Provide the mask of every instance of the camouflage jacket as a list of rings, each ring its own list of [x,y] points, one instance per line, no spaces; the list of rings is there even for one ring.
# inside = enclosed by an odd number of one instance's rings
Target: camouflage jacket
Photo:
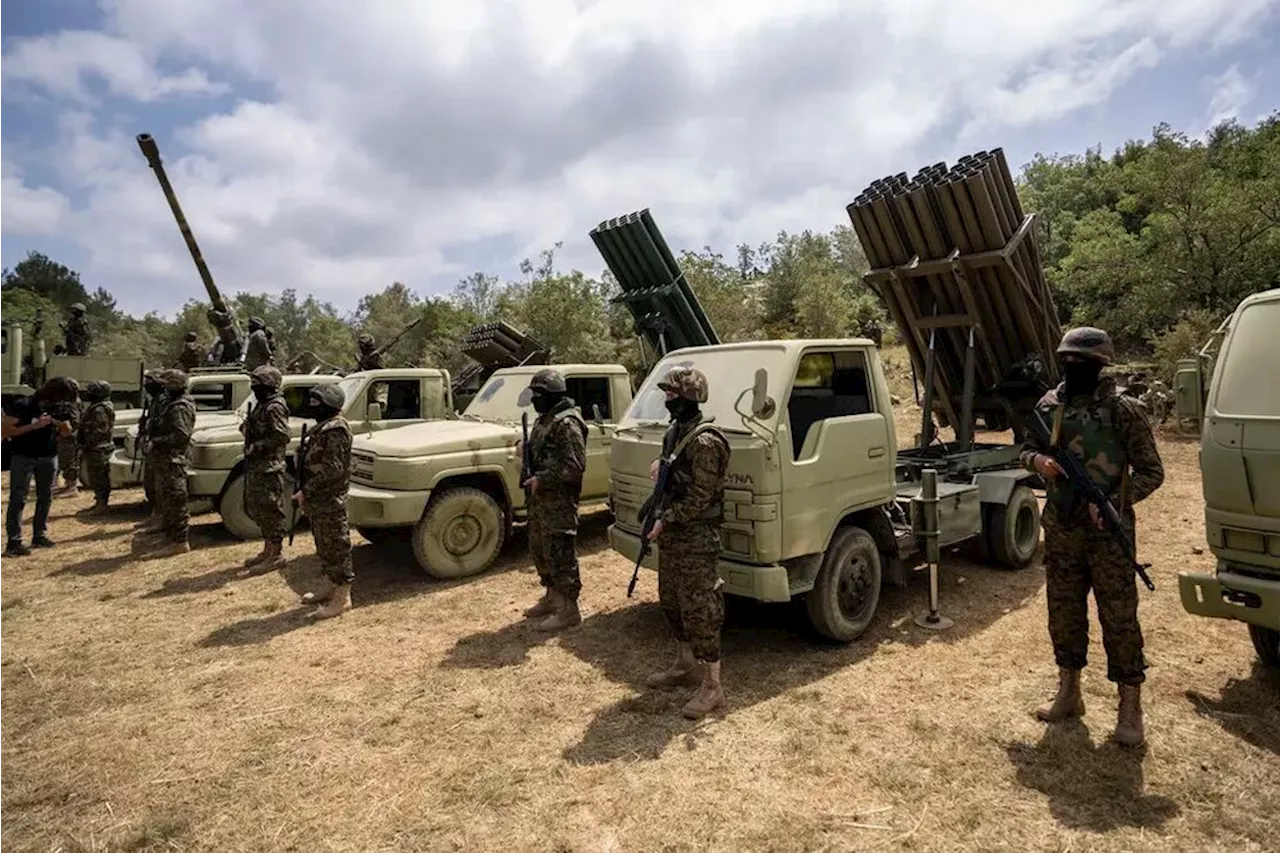
[[[285,470],[285,458],[291,435],[288,406],[282,394],[278,392],[265,401],[256,402],[240,428],[244,435],[244,454],[246,464],[267,472],[281,472]]]
[[[195,424],[196,408],[194,398],[187,392],[176,398],[167,397],[149,425],[149,456],[175,462],[185,462]]]
[[[573,400],[567,398],[549,412],[539,417],[530,431],[530,454],[534,475],[538,480],[538,494],[544,497],[559,495],[567,496],[576,501],[579,495],[586,466],[586,446],[587,426],[575,409]]]
[[[384,365],[383,355],[375,351],[368,354],[359,354],[357,361],[357,371],[361,371],[379,369],[383,369]]]
[[[337,415],[316,425],[315,430],[308,430],[307,443],[303,456],[304,474],[303,496],[307,502],[345,501],[350,473],[352,433],[346,420],[341,415]]]
[[[185,371],[189,372],[198,367],[204,360],[204,354],[198,343],[190,342],[185,344],[177,360],[176,365]]]
[[[65,346],[69,355],[78,356],[86,355],[91,342],[91,335],[87,318],[83,317],[72,317],[67,324],[65,335]]]
[[[102,452],[109,452],[114,448],[112,434],[115,421],[114,407],[110,399],[89,404],[80,423],[78,439],[79,445],[83,450],[94,450]]]
[[[268,339],[263,330],[256,330],[249,337],[243,367],[246,372],[250,372],[259,366],[272,363],[272,353]]]
[[[1146,498],[1163,483],[1164,471],[1150,426],[1137,400],[1116,393],[1114,380],[1105,376],[1092,396],[1079,395],[1069,400],[1062,401],[1063,386],[1050,390],[1035,406],[1052,429],[1059,407],[1062,413],[1058,442],[1080,458],[1089,474],[1121,512],[1128,512],[1133,504]],[[1078,500],[1063,477],[1047,484],[1047,496],[1051,505],[1060,513],[1077,520],[1087,515],[1087,508]],[[1034,470],[1034,457],[1049,450],[1029,434],[1022,445],[1021,462],[1029,470]]]
[[[48,408],[50,415],[56,420],[68,422],[74,434],[80,425],[84,411],[84,403],[79,400],[60,400],[50,404]]]
[[[713,427],[705,427],[684,446],[668,473],[667,487],[659,516],[664,523],[677,525],[700,521],[719,523],[723,516],[724,482],[730,456],[729,444],[721,432]],[[664,437],[664,455],[670,453],[691,430],[697,430],[703,421],[685,423],[672,423]]]

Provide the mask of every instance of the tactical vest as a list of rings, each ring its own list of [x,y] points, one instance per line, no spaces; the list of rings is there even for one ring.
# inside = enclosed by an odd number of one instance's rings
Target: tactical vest
[[[566,419],[574,420],[582,435],[585,443],[588,435],[588,426],[575,407],[569,406],[552,414],[549,421],[544,424],[541,417],[537,421],[530,436],[530,447],[535,468],[542,463],[542,450],[545,437],[557,424]]]
[[[674,456],[668,475],[665,506],[684,498],[693,479],[692,458],[685,451],[698,435],[709,432],[714,435],[729,449],[728,438],[709,420],[703,420],[678,439],[679,426],[675,424],[668,428],[663,441],[663,456],[667,458]],[[724,484],[722,479],[707,509],[697,517],[701,521],[719,521],[723,519],[724,505]]]
[[[1092,480],[1110,497],[1119,497],[1117,508],[1123,512],[1127,499],[1129,466],[1118,414],[1121,401],[1115,393],[1109,394],[1101,399],[1091,398],[1060,402],[1056,391],[1047,396],[1038,407],[1052,426],[1051,440],[1056,448],[1067,448],[1081,459]],[[1075,508],[1079,498],[1061,477],[1047,485],[1046,497],[1060,507],[1069,511]]]

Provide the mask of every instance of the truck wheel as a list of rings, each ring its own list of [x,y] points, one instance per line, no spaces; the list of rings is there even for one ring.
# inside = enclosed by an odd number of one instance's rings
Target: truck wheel
[[[993,506],[990,513],[990,525],[984,534],[987,539],[989,550],[997,562],[1013,569],[1022,569],[1031,563],[1040,539],[1040,511],[1038,502],[1033,492],[1025,486],[1019,485],[1013,491],[1006,506]]]
[[[1250,624],[1249,629],[1250,636],[1258,655],[1262,661],[1273,667],[1280,667],[1280,631]]]
[[[826,553],[813,589],[805,599],[810,622],[821,635],[836,641],[849,642],[861,635],[874,617],[881,591],[881,563],[879,550],[872,536],[858,527],[844,527],[839,529]]]
[[[247,513],[244,508],[245,494],[245,475],[241,473],[236,475],[226,489],[219,504],[219,511],[223,526],[236,537],[243,540],[262,539],[262,534],[258,525]],[[285,516],[284,530],[286,534],[290,531],[293,510],[290,497],[291,482],[286,478],[285,488],[282,493],[282,506]]]
[[[480,574],[490,567],[499,554],[506,537],[506,521],[502,509],[490,495],[476,488],[459,487],[449,489],[433,497],[423,517],[413,529],[412,546],[416,560],[429,576],[442,580],[452,580]]]

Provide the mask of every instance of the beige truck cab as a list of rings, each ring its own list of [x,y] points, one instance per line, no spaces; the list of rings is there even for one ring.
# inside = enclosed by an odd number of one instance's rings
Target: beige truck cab
[[[1214,573],[1179,573],[1180,594],[1185,611],[1197,615],[1246,622],[1258,656],[1272,666],[1280,667],[1280,383],[1276,376],[1280,353],[1280,288],[1246,297],[1224,325],[1207,393],[1200,397],[1201,377],[1180,377],[1179,417],[1202,416],[1200,457],[1207,543],[1218,562]]]
[[[526,515],[525,495],[519,484],[522,462],[517,445],[522,436],[521,415],[535,419],[526,388],[532,376],[545,365],[503,368],[493,373],[458,418],[357,437],[354,443],[348,504],[350,524],[366,538],[376,542],[400,530],[410,530],[414,554],[420,566],[432,577],[443,579],[465,578],[485,571],[500,554],[513,521]],[[631,382],[622,365],[552,365],[564,375],[569,395],[574,399],[588,424],[587,465],[581,494],[584,502],[604,499],[608,494],[610,446],[617,416],[631,403]]]
[[[344,376],[313,374],[289,378],[300,380],[283,389],[290,408],[292,437],[286,462],[292,478],[296,451],[304,424],[314,426],[314,416],[307,399],[310,389],[319,384],[337,384],[345,394],[343,413],[354,434],[379,433],[450,416],[452,404],[449,371],[432,368],[397,368],[355,372]],[[245,510],[243,458],[243,435],[238,427],[245,414],[242,407],[235,422],[203,428],[193,435],[188,476],[189,499],[194,502],[206,502],[220,515],[223,525],[234,535],[242,539],[258,539],[262,532]],[[282,498],[286,513],[286,524],[291,527],[295,520],[287,488]]]

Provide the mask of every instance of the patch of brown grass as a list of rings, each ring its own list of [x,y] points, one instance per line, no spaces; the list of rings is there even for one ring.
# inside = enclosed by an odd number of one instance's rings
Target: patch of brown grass
[[[586,515],[581,545],[584,623],[556,638],[540,637],[519,619],[538,591],[520,529],[500,564],[483,576],[451,585],[426,581],[404,546],[356,543],[355,609],[339,620],[311,625],[294,603],[317,569],[309,534],[300,533],[284,574],[237,581],[230,570],[257,547],[225,536],[210,518],[197,519],[190,556],[146,561],[132,551],[128,507],[99,523],[77,517],[89,497],[56,501],[51,533],[60,548],[2,564],[3,841],[6,850],[519,850],[523,851],[1182,850],[1262,851],[1280,838],[1280,683],[1256,663],[1243,626],[1185,615],[1177,595],[1176,571],[1207,568],[1194,442],[1162,442],[1168,483],[1140,508],[1143,557],[1155,563],[1156,594],[1143,592],[1141,610],[1152,665],[1146,690],[1149,749],[1131,753],[1107,744],[1115,703],[1097,638],[1085,684],[1089,714],[1081,726],[1045,728],[1027,713],[1052,690],[1054,666],[1045,628],[1042,570],[1007,573],[947,554],[942,573],[942,611],[957,622],[947,633],[927,634],[911,622],[927,601],[925,576],[884,594],[876,623],[858,643],[835,647],[814,641],[794,607],[732,603],[725,635],[726,709],[696,725],[680,717],[683,691],[649,691],[642,679],[670,653],[651,572],[643,574],[635,599],[624,597],[630,566],[606,548],[607,513]]]

